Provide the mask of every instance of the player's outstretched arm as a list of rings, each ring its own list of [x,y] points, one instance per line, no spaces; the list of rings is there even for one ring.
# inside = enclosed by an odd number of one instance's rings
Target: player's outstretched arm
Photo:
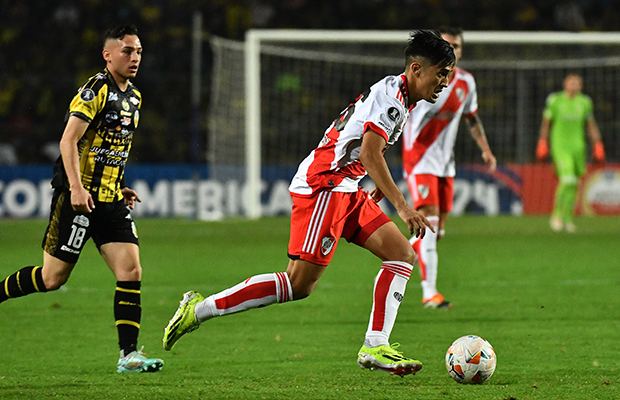
[[[482,152],[482,158],[485,163],[488,167],[490,173],[496,172],[495,171],[497,164],[496,158],[491,150],[487,140],[484,128],[482,122],[477,114],[466,117],[471,136],[475,141]]]
[[[392,204],[396,209],[400,217],[407,225],[410,233],[423,238],[427,226],[434,232],[432,225],[424,216],[416,211],[409,205],[393,180],[383,156],[383,151],[386,145],[385,137],[370,128],[364,135],[359,157],[360,161],[377,187],[376,194],[382,193]]]

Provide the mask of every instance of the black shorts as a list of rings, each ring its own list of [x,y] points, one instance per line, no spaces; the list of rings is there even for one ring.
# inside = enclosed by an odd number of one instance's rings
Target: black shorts
[[[106,243],[115,242],[132,243],[139,245],[137,231],[129,209],[122,200],[109,203],[95,201],[95,209],[89,214],[75,212],[71,205],[71,193],[65,189],[55,189],[52,200],[49,223],[43,239],[42,246],[47,253],[66,262],[75,264],[87,240],[92,237],[98,249]]]

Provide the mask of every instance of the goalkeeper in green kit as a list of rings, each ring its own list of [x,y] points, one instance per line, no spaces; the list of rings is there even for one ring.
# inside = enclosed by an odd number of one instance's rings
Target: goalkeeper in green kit
[[[543,113],[543,118],[540,130],[540,135],[536,151],[536,160],[543,161],[549,154],[549,149],[554,164],[559,183],[556,189],[554,207],[550,222],[551,229],[557,231],[565,230],[570,233],[575,232],[576,228],[573,219],[579,178],[585,174],[586,168],[586,142],[585,137],[586,129],[592,145],[593,156],[594,162],[605,163],[605,153],[599,129],[594,117],[591,97],[581,93],[583,84],[581,76],[574,74],[567,74],[563,84],[564,91],[549,94]]]

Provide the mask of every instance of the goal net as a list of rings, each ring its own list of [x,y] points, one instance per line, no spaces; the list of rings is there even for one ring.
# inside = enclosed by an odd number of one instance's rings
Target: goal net
[[[286,188],[299,163],[318,143],[327,127],[349,103],[373,83],[387,75],[395,75],[404,72],[404,53],[408,32],[350,31],[270,31],[252,30],[248,34],[244,43],[215,37],[210,40],[213,52],[212,91],[209,110],[208,159],[211,179],[221,182],[226,193],[226,212],[230,215],[260,216],[286,213],[289,205]],[[593,98],[595,115],[605,142],[608,160],[620,159],[620,144],[614,133],[620,124],[620,114],[614,110],[620,99],[620,35],[535,32],[464,32],[464,55],[458,65],[475,75],[478,91],[479,114],[484,124],[491,147],[501,165],[533,163],[543,107],[548,93],[561,90],[564,76],[569,72],[579,73],[584,78],[584,92]],[[456,164],[481,163],[479,151],[462,123],[455,149]],[[386,151],[386,158],[397,182],[401,180],[400,163],[400,144]]]

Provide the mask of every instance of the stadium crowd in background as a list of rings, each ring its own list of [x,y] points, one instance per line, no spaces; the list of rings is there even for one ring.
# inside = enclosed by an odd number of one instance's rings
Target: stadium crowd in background
[[[150,55],[144,59],[139,84],[148,100],[143,109],[144,123],[140,128],[147,134],[133,143],[132,162],[204,162],[206,142],[204,138],[208,121],[203,116],[198,133],[192,126],[190,99],[191,39],[192,16],[197,10],[203,14],[205,36],[214,35],[241,41],[248,28],[347,29],[399,29],[406,30],[456,24],[467,30],[618,30],[620,18],[620,3],[607,1],[525,1],[508,3],[477,0],[472,2],[415,0],[367,0],[356,2],[354,8],[349,1],[320,2],[308,0],[208,0],[196,1],[182,0],[150,2],[143,0],[132,0],[115,7],[104,1],[55,0],[35,3],[31,2],[0,0],[0,139],[0,164],[51,163],[59,153],[56,144],[64,124],[63,115],[76,87],[99,69],[98,55],[102,32],[113,23],[129,22],[138,25],[146,37]],[[204,43],[203,76],[208,76],[211,62],[208,42]],[[203,109],[208,103],[210,80],[203,79]]]

